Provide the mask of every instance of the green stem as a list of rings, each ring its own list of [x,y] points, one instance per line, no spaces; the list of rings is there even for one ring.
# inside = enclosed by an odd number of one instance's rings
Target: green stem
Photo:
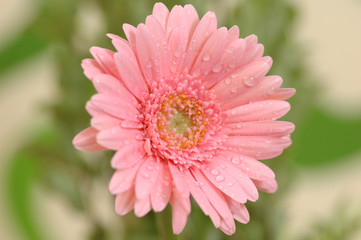
[[[179,238],[177,235],[173,234],[172,228],[171,213],[171,209],[169,205],[165,210],[159,213],[155,213],[155,218],[158,231],[161,240],[179,240]]]

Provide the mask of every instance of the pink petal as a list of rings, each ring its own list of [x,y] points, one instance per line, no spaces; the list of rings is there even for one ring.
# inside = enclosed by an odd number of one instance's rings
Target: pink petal
[[[130,190],[117,194],[115,200],[115,210],[117,214],[121,216],[125,215],[130,212],[133,208],[135,198],[134,195],[134,189],[130,189]]]
[[[138,142],[134,142],[131,144],[126,145],[119,149],[112,158],[111,162],[111,166],[116,169],[126,169],[132,167],[140,162],[144,159],[145,155],[144,146],[144,142],[140,141],[136,141]]]
[[[242,58],[243,59],[239,62],[240,64],[240,66],[247,64],[252,61],[257,59],[263,56],[264,50],[264,46],[261,44],[257,44],[258,40],[257,36],[253,34],[244,39],[246,42],[246,49],[245,53]]]
[[[147,86],[145,81],[142,75],[135,56],[133,52],[132,52],[125,49],[116,53],[114,57],[117,69],[122,80],[124,84],[138,99],[142,99],[143,93],[147,91]]]
[[[101,67],[97,62],[96,60],[92,59],[84,59],[81,64],[82,67],[84,71],[85,76],[89,79],[92,80],[94,79],[92,78],[98,74],[100,74],[104,73]]]
[[[155,41],[156,43],[156,50],[159,54],[159,65],[160,77],[164,79],[169,76],[168,55],[168,48],[166,42],[166,38],[164,30],[158,20],[152,15],[151,15],[147,17],[146,21],[146,25],[152,33]]]
[[[118,97],[130,104],[134,106],[138,104],[135,98],[134,97],[118,79],[110,75],[104,74],[97,74],[99,75],[95,76],[93,82],[94,86],[99,93],[110,94],[116,95]]]
[[[203,48],[195,62],[191,70],[191,74],[194,76],[198,76],[201,74],[207,75],[213,68],[220,58],[225,48],[227,40],[227,30],[224,26],[215,31],[210,37],[205,44]]]
[[[146,80],[150,86],[154,82],[158,82],[160,79],[159,53],[156,50],[156,43],[152,35],[152,34],[149,30],[146,25],[141,24],[137,27],[136,36],[136,42],[137,54],[138,58],[141,68]]]
[[[87,151],[91,152],[96,151],[102,151],[107,149],[100,145],[96,142],[96,137],[99,132],[95,128],[91,127],[85,129],[79,133],[75,136],[72,143],[76,149],[83,151]]]
[[[184,228],[186,224],[188,216],[190,212],[190,205],[189,197],[182,197],[181,193],[177,192],[179,191],[174,191],[173,193],[170,201],[172,205],[172,225],[174,234],[179,234]],[[183,207],[184,203],[181,202],[186,202],[189,206],[188,210]]]
[[[138,164],[130,168],[123,170],[116,170],[111,179],[109,185],[109,190],[112,194],[116,194],[124,192],[130,189],[134,184],[135,177],[141,164],[141,163]]]
[[[167,29],[167,37],[169,49],[169,65],[170,71],[173,75],[177,76],[183,73],[183,69],[185,57],[188,47],[190,39],[199,21],[197,13],[192,5],[187,5],[183,8],[179,6],[174,6],[168,18]]]
[[[209,88],[213,86],[236,69],[236,66],[238,66],[246,47],[246,44],[244,39],[236,39],[227,45],[224,52],[223,53],[217,64],[213,67],[212,71],[207,76],[207,80],[205,83],[208,89]]]
[[[191,175],[188,169],[186,170],[185,171],[185,178],[187,182],[190,189],[190,191],[193,197],[200,207],[205,214],[206,215],[210,217],[213,223],[216,228],[220,228],[219,227],[221,223],[221,219],[219,215],[212,205],[210,203],[207,197],[200,188],[198,183],[196,181]]]
[[[154,17],[158,20],[164,30],[165,30],[166,26],[167,18],[168,20],[169,11],[168,9],[163,3],[159,2],[155,4],[153,8],[153,13],[152,13]]]
[[[225,234],[229,235],[233,235],[235,232],[236,228],[235,223],[233,217],[234,216],[230,217],[232,218],[222,219],[221,223],[220,228]]]
[[[177,28],[179,28],[183,30],[185,25],[186,20],[184,12],[182,7],[178,5],[175,5],[172,9],[170,13],[167,21],[166,30],[166,38],[169,39],[173,31]]]
[[[229,75],[225,78],[219,82],[212,88],[215,92],[218,100],[222,102],[230,101],[256,84],[261,80],[262,80],[269,70],[272,64],[272,60],[266,56],[265,58],[252,62]]]
[[[217,28],[217,20],[215,14],[212,12],[207,12],[202,18],[194,32],[190,42],[188,48],[185,60],[184,69],[185,71],[189,71],[191,68],[195,60],[198,55],[198,53],[203,47],[205,43],[209,37]]]
[[[142,217],[146,215],[151,209],[151,203],[149,197],[142,199],[136,199],[134,207],[134,212],[137,217]]]
[[[173,233],[176,234],[180,234],[183,230],[187,222],[188,214],[187,214],[178,208],[177,207],[173,207],[172,222]]]
[[[132,144],[137,141],[143,142],[143,136],[141,131],[134,129],[130,129],[124,128],[120,126],[115,126],[115,127],[103,130],[97,134],[97,142],[101,145],[109,149],[116,150],[118,150],[125,146],[125,145]]]
[[[258,189],[264,192],[269,193],[273,193],[277,190],[278,186],[276,180],[274,179],[270,179],[268,180],[253,180],[254,183]]]
[[[267,98],[277,90],[281,87],[282,82],[283,82],[281,77],[277,76],[267,76],[261,80],[258,84],[253,87],[252,87],[242,94],[239,95],[230,101],[226,102],[222,104],[222,109],[227,110],[225,109],[229,109],[252,102],[266,99]]]
[[[126,96],[122,96],[122,97],[110,94],[95,94],[91,99],[92,103],[97,107],[101,109],[105,112],[113,116],[118,118],[136,122],[140,122],[139,121],[137,117],[139,113],[135,106],[130,103],[129,104],[129,100]]]
[[[182,55],[185,51],[187,47],[187,41],[186,36],[187,35],[183,34],[183,30],[179,26],[172,31],[168,41],[168,45],[170,50],[169,59],[169,66],[171,74],[175,75],[180,74],[183,70],[184,59]]]
[[[97,47],[93,47],[89,49],[91,53],[97,62],[101,67],[104,73],[110,74],[117,77],[118,75],[119,77],[118,72],[115,66],[114,59],[114,52],[110,50],[103,48]]]
[[[290,109],[290,105],[288,102],[276,100],[267,100],[265,101],[260,101],[244,105],[238,107],[224,112],[227,117],[225,120],[226,123],[238,123],[256,121],[275,120],[281,117],[287,113]]]
[[[222,218],[232,218],[232,215],[227,203],[222,193],[211,183],[209,181],[202,173],[198,168],[195,167],[190,169],[191,172],[195,179],[200,185],[200,187],[204,193],[207,197],[209,201]]]
[[[209,162],[203,172],[208,179],[219,189],[227,195],[235,200],[239,202],[244,203],[248,200],[255,201],[258,199],[258,193],[256,188],[252,182],[242,171],[230,164],[226,161],[222,161],[215,157],[213,160]],[[224,158],[228,156],[219,156],[219,158]]]
[[[108,114],[106,113],[98,107],[92,103],[92,101],[91,100],[86,103],[86,107],[85,107],[88,113],[93,117],[104,115]]]
[[[245,39],[246,42],[248,47],[253,46],[251,45],[256,45],[258,42],[258,37],[254,34],[250,34],[252,35],[247,36]]]
[[[227,43],[228,44],[238,39],[239,39],[239,30],[238,26],[235,25],[233,26],[228,30],[228,34]]]
[[[178,191],[178,189],[176,188],[172,188],[172,193],[171,197],[170,202],[174,208],[175,207],[180,208],[182,211],[188,214],[190,213],[191,209],[191,205],[190,201],[189,194],[182,192]]]
[[[234,151],[257,159],[266,159],[275,157],[281,154],[283,150],[291,144],[291,140],[287,137],[279,138],[280,137],[250,136],[230,136],[225,140],[224,144],[230,151]]]
[[[225,124],[229,131],[228,135],[233,136],[268,136],[279,137],[291,134],[295,128],[294,124],[290,122],[280,121],[263,121],[259,122],[249,122],[239,123]]]
[[[285,100],[291,98],[296,92],[297,91],[293,88],[284,88],[282,89],[278,89],[270,96],[266,98],[270,100],[272,99],[279,100]]]
[[[248,223],[250,219],[249,213],[247,209],[244,204],[241,204],[232,199],[228,197],[226,197],[226,199],[231,210],[233,214],[234,219],[242,223]]]
[[[159,171],[158,174],[158,178],[150,195],[151,199],[151,203],[154,211],[157,212],[164,210],[168,203],[172,192],[171,184],[172,184],[170,173],[167,165],[166,166],[166,163],[162,164],[159,164],[162,166]]]
[[[186,4],[184,7],[184,13],[185,11],[187,25],[186,30],[187,28],[188,41],[189,43],[190,38],[194,32],[197,27],[197,26],[199,23],[199,17],[197,12],[195,8],[190,4]]]
[[[159,162],[152,156],[148,156],[138,173],[136,179],[135,188],[135,192],[138,199],[140,199],[147,198],[152,190],[156,180],[159,173],[163,167],[163,165]]]
[[[123,24],[123,30],[128,40],[129,44],[134,52],[136,52],[136,28],[133,26],[129,24]]]
[[[107,114],[101,114],[94,116],[91,120],[91,126],[93,126],[95,128],[100,131],[105,129],[117,126],[121,124],[122,120],[119,119]]]
[[[186,183],[183,178],[184,174],[178,169],[178,167],[173,164],[172,161],[168,161],[168,164],[172,178],[176,188],[181,192],[187,192],[189,195],[189,189]]]
[[[222,153],[232,157],[230,157],[225,158],[227,162],[231,164],[239,169],[246,174],[249,178],[259,180],[266,180],[270,179],[275,178],[275,174],[274,173],[269,167],[255,159],[242,155],[240,155],[236,153],[232,156],[232,153],[227,152],[229,153]]]

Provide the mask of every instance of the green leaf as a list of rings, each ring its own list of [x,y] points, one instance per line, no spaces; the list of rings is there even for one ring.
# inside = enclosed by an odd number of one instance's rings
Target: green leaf
[[[25,32],[20,34],[17,38],[8,44],[4,49],[0,50],[0,74],[23,62],[40,53],[48,46],[48,43],[43,40],[36,35],[30,32]]]
[[[11,212],[20,229],[20,231],[28,240],[40,240],[44,239],[40,231],[36,225],[35,216],[31,199],[32,190],[37,177],[38,167],[36,164],[36,157],[28,152],[24,151],[20,152],[13,158],[9,167],[6,181],[7,185],[6,189],[7,193],[8,203]]]
[[[296,129],[294,136],[296,144],[295,151],[296,149],[295,159],[299,164],[310,166],[317,166],[339,161],[343,160],[347,157],[355,153],[361,149],[361,119],[349,119],[333,116],[324,110],[317,108],[310,111],[309,117],[305,119],[302,126]]]

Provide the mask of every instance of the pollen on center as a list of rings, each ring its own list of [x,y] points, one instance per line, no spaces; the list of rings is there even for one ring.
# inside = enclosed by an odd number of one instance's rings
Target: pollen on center
[[[192,126],[191,120],[190,119],[185,113],[181,111],[177,111],[169,121],[169,130],[175,129],[177,134],[181,134],[184,136],[188,135],[187,134],[187,129],[190,129]]]

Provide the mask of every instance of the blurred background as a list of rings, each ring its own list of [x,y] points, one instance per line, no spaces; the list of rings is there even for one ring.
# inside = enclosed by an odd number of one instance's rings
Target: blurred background
[[[21,240],[152,239],[162,239],[158,232],[159,227],[155,222],[156,214],[151,213],[139,220],[131,213],[124,217],[116,216],[113,207],[113,198],[107,190],[108,182],[112,173],[109,162],[112,153],[87,154],[76,151],[70,143],[74,135],[89,124],[90,118],[84,109],[85,103],[95,91],[83,74],[80,65],[81,59],[90,57],[89,48],[94,45],[112,49],[110,41],[104,34],[111,32],[123,36],[122,23],[135,25],[144,22],[155,1],[143,0],[0,0],[0,211],[0,240]],[[251,214],[251,222],[246,225],[238,224],[236,235],[228,236],[215,229],[209,219],[194,204],[185,231],[175,239],[239,239],[354,240],[361,239],[361,0],[237,0],[171,1],[163,2],[170,8],[176,4],[193,3],[201,17],[208,10],[215,11],[219,20],[219,26],[239,25],[242,37],[252,34],[258,35],[259,41],[265,45],[265,54],[273,57],[274,63],[270,73],[280,75],[284,78],[284,86],[297,88],[297,93],[290,101],[292,109],[284,119],[296,123],[296,130],[292,136],[294,144],[278,158],[266,162],[276,173],[280,189],[274,194],[261,194],[259,202],[246,204]]]

